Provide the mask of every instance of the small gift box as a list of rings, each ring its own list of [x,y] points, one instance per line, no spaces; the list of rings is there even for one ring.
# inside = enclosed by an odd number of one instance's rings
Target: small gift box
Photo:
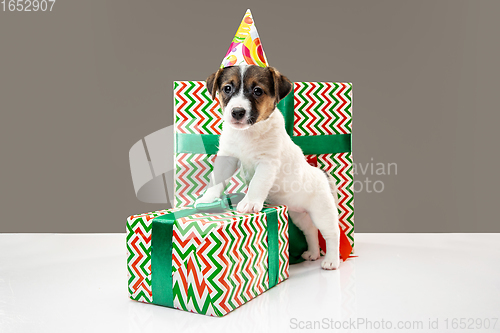
[[[288,212],[286,206],[266,206],[261,212],[252,214],[242,214],[235,211],[233,204],[241,199],[242,195],[232,195],[212,204],[207,204],[202,207],[183,207],[130,216],[127,220],[127,241],[128,257],[127,261],[129,274],[128,287],[131,299],[143,302],[166,306],[212,316],[223,316],[272,287],[288,278],[289,257],[288,252]]]

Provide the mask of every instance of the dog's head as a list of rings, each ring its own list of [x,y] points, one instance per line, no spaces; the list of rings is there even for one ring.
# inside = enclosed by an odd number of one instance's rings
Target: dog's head
[[[291,91],[292,87],[292,82],[272,67],[245,66],[233,66],[220,69],[214,73],[206,80],[207,88],[213,99],[215,99],[217,92],[221,107],[223,111],[223,120],[229,124],[234,128],[244,130],[257,123],[268,118],[272,113],[276,107],[277,103]]]

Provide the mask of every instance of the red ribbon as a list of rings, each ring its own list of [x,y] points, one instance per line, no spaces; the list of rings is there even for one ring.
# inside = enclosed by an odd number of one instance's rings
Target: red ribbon
[[[339,226],[340,234],[340,240],[339,249],[340,255],[343,261],[347,260],[349,258],[355,257],[357,256],[352,256],[350,255],[352,251],[352,247],[343,229]],[[326,252],[326,242],[322,235],[320,231],[318,229],[318,235],[320,248],[325,254]]]

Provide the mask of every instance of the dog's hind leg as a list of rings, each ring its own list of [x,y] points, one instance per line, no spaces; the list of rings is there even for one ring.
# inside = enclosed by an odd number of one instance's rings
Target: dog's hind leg
[[[325,257],[321,264],[323,269],[332,270],[337,269],[340,263],[339,254],[339,248],[340,236],[338,212],[333,196],[326,200],[322,200],[322,203],[317,201],[312,204],[309,211],[312,220],[315,226],[320,230],[323,237],[325,239],[327,250]]]
[[[305,212],[298,212],[290,211],[290,216],[294,224],[304,233],[308,246],[308,250],[303,253],[302,256],[305,260],[317,260],[320,256],[320,250],[318,236],[318,230],[312,221],[308,213],[304,211]]]

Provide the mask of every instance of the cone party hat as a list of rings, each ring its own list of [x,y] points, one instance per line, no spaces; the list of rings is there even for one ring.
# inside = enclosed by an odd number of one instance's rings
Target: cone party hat
[[[255,65],[262,67],[269,66],[259,37],[250,9],[248,9],[245,14],[243,19],[229,48],[220,67],[222,68],[232,66],[237,66],[242,64]]]

